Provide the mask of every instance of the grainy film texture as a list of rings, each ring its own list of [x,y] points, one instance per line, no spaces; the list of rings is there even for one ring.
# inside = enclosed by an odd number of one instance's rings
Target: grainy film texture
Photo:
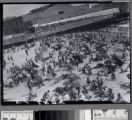
[[[63,104],[86,103],[130,103],[130,48],[129,21],[130,17],[129,12],[129,4],[126,2],[116,2],[112,3],[103,3],[61,4],[5,4],[3,7],[3,12],[4,16],[3,21],[3,93],[3,103],[16,104],[35,102],[41,104]]]

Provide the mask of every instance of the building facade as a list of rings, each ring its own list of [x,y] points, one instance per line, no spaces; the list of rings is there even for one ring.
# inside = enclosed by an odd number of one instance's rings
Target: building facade
[[[8,19],[8,18],[4,20],[3,25],[3,34],[6,35],[17,34],[25,32],[29,27],[30,26],[33,24],[29,21],[25,22],[23,21],[23,17],[21,16],[19,17],[13,17]]]

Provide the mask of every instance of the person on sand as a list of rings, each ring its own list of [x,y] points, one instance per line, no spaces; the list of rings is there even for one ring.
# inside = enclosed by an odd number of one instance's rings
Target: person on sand
[[[60,98],[58,93],[55,93],[55,100],[56,104],[58,104],[62,101],[61,98]]]
[[[85,96],[82,92],[81,90],[78,94],[78,101],[86,99],[85,98]]]
[[[64,94],[63,101],[69,101],[70,99],[69,93],[68,95],[65,91]]]
[[[44,64],[42,65],[41,74],[45,75],[46,69]]]
[[[3,66],[4,70],[6,66],[6,62],[4,58],[3,60]]]
[[[98,78],[97,76],[98,80],[97,78],[97,84],[99,88],[102,88],[103,84],[104,84],[102,78]]]
[[[38,96],[35,94],[34,95],[32,91],[29,92],[28,100],[26,101],[31,101],[36,97]]]
[[[10,56],[10,59],[13,63],[14,60],[12,56]]]
[[[75,64],[78,70],[78,64],[79,66],[78,60],[75,60]]]
[[[25,52],[28,57],[28,49],[26,47]]]
[[[87,78],[86,82],[89,86],[91,82],[91,81],[88,75]]]
[[[116,54],[113,54],[112,59],[116,67],[118,67],[121,71],[121,73],[124,72],[123,68],[122,67],[124,63]]]
[[[85,85],[83,86],[82,87],[82,93],[84,94],[88,94],[89,90],[88,91],[88,87],[89,86]]]
[[[41,100],[41,102],[45,102],[49,100],[49,96],[50,90],[47,90],[47,92],[45,92]]]
[[[52,70],[52,69],[51,65],[48,65],[47,68],[47,74],[50,74]]]
[[[76,89],[77,88],[72,88],[70,92],[70,97],[71,101],[77,100],[78,92]]]
[[[124,100],[120,93],[118,93],[117,96],[116,103],[123,103],[124,101]]]
[[[8,61],[10,61],[10,56],[8,56]]]
[[[112,89],[110,87],[107,92],[107,95],[105,95],[109,98],[106,100],[111,101],[114,99],[114,95]]]
[[[111,75],[111,80],[114,81],[116,80],[116,76],[114,72],[112,72]]]
[[[32,91],[32,82],[30,78],[27,83],[27,84],[29,91]]]

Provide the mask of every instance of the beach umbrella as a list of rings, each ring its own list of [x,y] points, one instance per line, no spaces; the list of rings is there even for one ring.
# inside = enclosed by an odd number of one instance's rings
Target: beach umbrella
[[[70,76],[76,79],[80,79],[80,78],[77,74],[73,73],[71,73]]]
[[[34,68],[30,65],[26,65],[23,69],[28,70],[26,71],[31,70]]]
[[[76,80],[77,81],[73,81],[71,84],[71,87],[76,88],[80,88],[81,86],[80,82]]]

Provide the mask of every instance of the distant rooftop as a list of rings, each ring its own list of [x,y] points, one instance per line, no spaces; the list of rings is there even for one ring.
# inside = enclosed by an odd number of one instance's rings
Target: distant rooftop
[[[16,16],[12,16],[14,17],[7,17],[2,20],[6,21],[16,18]]]
[[[30,11],[29,14],[32,13],[40,12],[43,11],[52,6],[56,4],[44,4],[42,7],[36,8]]]

